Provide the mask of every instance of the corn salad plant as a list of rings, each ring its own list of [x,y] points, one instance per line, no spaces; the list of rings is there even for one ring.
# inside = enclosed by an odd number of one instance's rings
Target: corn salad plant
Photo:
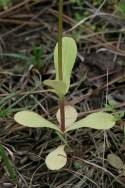
[[[32,111],[26,111],[28,110],[17,112],[14,117],[14,118],[16,122],[24,126],[34,128],[40,128],[44,127],[52,129],[56,131],[60,137],[60,138],[64,138],[63,140],[65,140],[65,136],[69,132],[77,129],[86,127],[96,129],[102,130],[106,130],[112,128],[115,124],[115,120],[114,116],[110,114],[105,112],[101,112],[93,113],[82,119],[78,121],[77,120],[77,114],[78,116],[76,109],[72,106],[65,106],[65,96],[68,92],[70,87],[70,79],[73,67],[74,66],[77,54],[77,48],[75,40],[73,38],[65,36],[66,37],[62,37],[62,30],[63,8],[63,0],[59,0],[59,21],[58,38],[58,42],[55,47],[54,52],[54,63],[56,72],[56,76],[55,80],[46,80],[45,79],[44,84],[50,87],[50,91],[55,93],[58,96],[59,100],[59,108],[56,114],[59,126],[49,121],[38,114]],[[59,145],[59,146],[46,156],[45,162],[47,166],[50,170],[58,170],[65,166],[67,162],[67,155],[65,151],[65,147],[67,146],[64,141],[64,144]]]

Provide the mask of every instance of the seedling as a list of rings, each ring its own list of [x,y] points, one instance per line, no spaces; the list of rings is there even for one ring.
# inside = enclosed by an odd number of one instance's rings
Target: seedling
[[[118,10],[118,11],[121,15],[123,18],[125,15],[125,4],[124,0],[120,0],[118,4],[116,6],[116,10]]]
[[[1,143],[0,146],[0,160],[2,160],[4,164],[6,170],[9,175],[9,176],[13,183],[16,183],[17,181],[17,175],[13,165],[9,158],[3,145]]]
[[[62,37],[62,28],[63,6],[63,0],[59,0],[59,25],[58,42],[54,50],[54,63],[56,72],[56,76],[55,80],[48,80],[44,81],[44,84],[50,87],[51,87],[50,91],[55,93],[58,96],[59,100],[59,108],[56,115],[58,122],[60,126],[57,125],[49,121],[38,114],[34,112],[30,111],[22,111],[15,114],[14,118],[16,122],[27,127],[38,128],[44,127],[54,129],[60,136],[61,134],[60,138],[67,134],[67,132],[81,128],[86,127],[96,129],[101,129],[106,130],[111,128],[115,125],[115,121],[114,116],[110,114],[105,112],[101,112],[93,113],[82,119],[76,122],[77,118],[77,112],[75,108],[71,106],[65,106],[64,104],[65,96],[68,92],[70,87],[70,79],[73,67],[74,66],[77,53],[77,47],[75,42],[73,38],[69,37]],[[45,161],[47,166],[50,170],[58,170],[65,166],[65,165],[67,161],[67,155],[65,151],[66,144],[65,143],[60,145],[53,151],[47,156]]]
[[[27,63],[29,64],[27,65],[32,65],[38,69],[39,70],[41,70],[45,63],[45,61],[43,61],[44,56],[43,55],[44,50],[42,46],[36,46],[34,45],[32,49],[32,51],[30,55],[27,55],[23,53],[5,53],[1,54],[2,57],[6,56],[5,57],[15,58],[26,62]]]
[[[7,8],[8,10],[8,7],[12,4],[11,0],[0,0],[0,7],[1,7],[6,10]]]

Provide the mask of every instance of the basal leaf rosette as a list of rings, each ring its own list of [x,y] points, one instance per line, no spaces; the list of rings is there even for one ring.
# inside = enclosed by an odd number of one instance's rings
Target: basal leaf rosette
[[[15,114],[14,118],[16,122],[24,126],[34,128],[40,128],[44,127],[53,129],[56,131],[57,131],[62,134],[65,134],[70,131],[77,129],[86,127],[87,128],[91,128],[101,130],[106,130],[112,128],[115,124],[115,119],[113,115],[105,112],[99,112],[93,113],[78,121],[76,121],[78,116],[78,114],[76,110],[73,106],[67,105],[65,107],[65,132],[62,132],[59,126],[47,120],[38,114],[34,112],[30,111],[22,111]],[[60,145],[47,156],[45,162],[47,166],[50,170],[58,170],[64,167],[67,161],[67,156],[65,150],[64,152],[65,145]],[[60,110],[58,110],[56,114],[57,119],[60,125]]]

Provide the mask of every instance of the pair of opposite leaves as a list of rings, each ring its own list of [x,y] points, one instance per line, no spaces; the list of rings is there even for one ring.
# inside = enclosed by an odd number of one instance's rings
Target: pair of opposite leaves
[[[72,69],[74,65],[76,57],[77,51],[77,47],[75,42],[72,38],[68,37],[64,37],[62,40],[62,52],[63,62],[62,67],[63,71],[63,79],[61,82],[59,79],[58,55],[58,43],[56,46],[54,52],[54,61],[56,73],[56,80],[46,80],[44,83],[52,88],[51,91],[55,92],[59,97],[63,96],[68,92],[70,84],[70,80]],[[112,127],[115,123],[113,116],[104,112],[102,112],[94,113],[79,121],[75,122],[77,118],[77,113],[75,109],[73,107],[69,106],[65,106],[65,122],[66,128],[65,132],[66,132],[84,127],[94,128],[97,129],[108,129]],[[23,112],[18,112],[14,117],[15,121],[24,126],[37,128],[40,127],[45,127],[53,129],[62,133],[62,132],[59,127],[34,112],[28,111],[21,111]],[[46,159],[46,163],[49,169],[53,170],[57,170],[61,168],[66,164],[67,158],[66,154],[64,150],[65,145],[60,145],[60,146],[48,155]],[[58,109],[57,115],[57,119],[60,124],[60,112]]]
[[[77,48],[76,43],[74,39],[70,37],[63,37],[62,40],[62,67],[63,79],[61,82],[59,79],[58,55],[58,42],[56,45],[54,52],[54,61],[56,73],[56,80],[46,80],[44,83],[52,88],[52,91],[56,93],[60,96],[63,96],[68,92],[70,84],[70,79],[72,71],[75,61],[77,53]],[[111,128],[112,124],[112,116],[106,113],[96,113],[92,114],[85,118],[75,123],[74,123],[77,117],[77,113],[75,109],[72,107],[67,107],[64,109],[68,112],[66,112],[66,117],[65,121],[68,123],[65,124],[70,124],[66,121],[69,119],[71,126],[66,128],[66,132],[74,129],[84,127],[88,127],[100,129],[106,129]],[[54,124],[48,121],[34,112],[24,111],[22,112],[18,112],[15,116],[15,120],[21,124],[26,126],[33,127],[46,127],[54,129],[60,132],[61,132],[60,128],[58,127]],[[58,121],[60,121],[59,114],[59,112],[57,116]],[[67,116],[68,113],[68,118]]]
[[[101,112],[93,113],[82,119],[78,121],[76,121],[77,117],[77,112],[75,108],[71,106],[65,106],[65,124],[66,128],[65,133],[69,131],[85,127],[97,129],[102,129],[104,130],[112,128],[115,124],[115,122],[114,117],[110,114],[103,112]],[[47,120],[38,114],[34,112],[30,111],[23,111],[15,114],[14,118],[16,122],[27,127],[37,128],[38,127],[45,127],[53,129],[63,134],[59,126],[56,125]],[[64,150],[65,146],[66,145],[59,145],[55,150],[48,154],[45,161],[47,166],[50,170],[58,170],[65,166],[65,165],[67,162],[67,156]],[[57,119],[60,125],[60,110],[58,110],[56,114]]]

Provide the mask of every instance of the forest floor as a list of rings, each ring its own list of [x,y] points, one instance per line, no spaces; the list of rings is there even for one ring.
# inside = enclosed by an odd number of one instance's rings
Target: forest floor
[[[57,41],[58,23],[58,2],[55,0],[27,0],[19,1],[15,0],[13,4],[5,10],[1,8],[0,15],[0,117],[0,142],[6,150],[10,159],[15,167],[17,174],[17,185],[14,185],[8,173],[3,160],[0,161],[0,188],[12,188],[16,187],[23,188],[120,188],[125,187],[125,172],[110,165],[107,159],[108,154],[115,153],[125,163],[125,133],[124,129],[125,93],[125,22],[125,12],[122,8],[117,0],[105,1],[98,0],[80,1],[74,1],[64,0],[64,14],[63,21],[64,27],[63,31],[65,36],[71,36],[76,40],[78,48],[78,55],[72,74],[70,91],[66,96],[66,103],[75,106],[78,112],[79,119],[93,112],[99,111],[105,108],[112,113],[117,112],[122,113],[122,118],[111,130],[105,131],[95,130],[86,128],[70,132],[68,136],[68,142],[72,149],[68,150],[68,163],[64,168],[58,171],[52,171],[48,170],[45,164],[45,156],[49,153],[52,148],[56,148],[61,140],[53,130],[43,129],[33,129],[24,127],[16,123],[13,118],[14,114],[18,111],[25,109],[33,110],[44,116],[51,121],[56,122],[55,114],[58,108],[58,98],[53,94],[47,91],[42,82],[46,79],[55,79],[55,74],[53,60],[53,53],[54,47]]]

